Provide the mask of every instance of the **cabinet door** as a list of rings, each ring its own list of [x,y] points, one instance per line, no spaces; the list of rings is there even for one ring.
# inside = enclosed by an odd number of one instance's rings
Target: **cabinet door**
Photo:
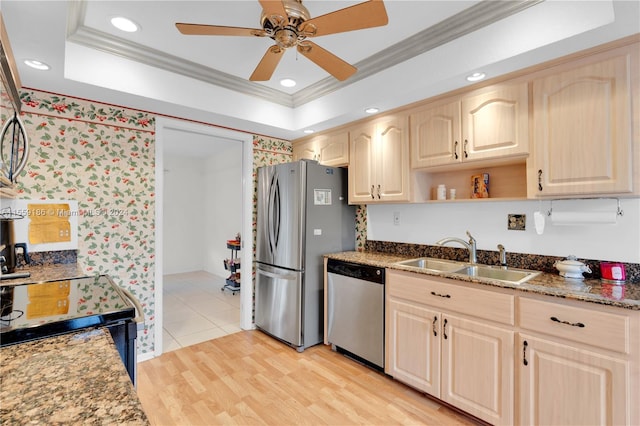
[[[462,146],[461,153],[462,161],[467,161],[485,159],[498,159],[511,156],[527,156],[529,152],[528,121],[528,92],[527,83],[498,85],[490,89],[484,89],[477,94],[463,97],[461,105],[462,113]]]
[[[326,135],[318,142],[319,162],[324,165],[336,167],[344,166],[348,166],[349,162],[349,136],[348,132],[343,132]]]
[[[459,163],[462,159],[460,155],[461,138],[460,131],[460,103],[456,100],[434,105],[410,115],[411,131],[411,168],[420,168],[446,164]]]
[[[593,425],[630,424],[629,409],[627,405],[627,391],[630,372],[628,362],[608,356],[585,350],[574,348],[552,341],[521,334],[519,339],[518,360],[518,368],[520,388],[520,423],[524,425]]]
[[[374,139],[375,127],[371,125],[357,128],[349,132],[349,157],[350,157],[348,178],[349,190],[349,204],[369,203],[374,200],[374,184],[375,180],[374,173]]]
[[[293,152],[292,161],[296,161],[305,159],[310,160],[318,160],[318,153],[316,147],[316,142],[315,138],[310,140],[293,146]]]
[[[535,171],[536,195],[555,195],[623,193],[632,191],[632,138],[630,78],[630,60],[626,54],[538,79],[533,82]]]
[[[387,299],[386,310],[386,351],[387,355],[385,372],[396,379],[436,397],[440,397],[440,313],[420,306],[393,299]]]
[[[387,201],[410,201],[410,185],[409,181],[410,177],[408,136],[408,117],[398,116],[379,122],[376,126],[376,147],[375,170],[376,181],[375,194],[376,200]]]
[[[514,389],[514,331],[488,325],[477,320],[472,321],[456,317],[449,314],[442,314],[442,378],[441,399],[494,425],[502,424],[513,425]]]

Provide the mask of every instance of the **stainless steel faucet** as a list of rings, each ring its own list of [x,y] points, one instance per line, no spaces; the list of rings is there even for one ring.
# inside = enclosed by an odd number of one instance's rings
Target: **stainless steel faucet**
[[[502,268],[505,269],[507,268],[506,253],[505,247],[501,244],[498,244],[497,249],[498,247],[499,253],[499,261]]]
[[[476,246],[476,240],[472,236],[468,230],[466,233],[469,238],[469,243],[459,238],[453,237],[447,237],[440,240],[435,243],[437,245],[443,245],[449,242],[456,242],[461,244],[468,249],[469,253],[469,262],[473,264],[477,263]]]

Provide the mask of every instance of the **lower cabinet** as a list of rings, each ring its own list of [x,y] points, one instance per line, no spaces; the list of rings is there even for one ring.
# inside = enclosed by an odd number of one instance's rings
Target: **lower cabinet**
[[[530,294],[508,289],[499,289],[416,273],[388,269],[386,275],[386,373],[398,380],[494,425],[504,424],[558,426],[583,425],[640,425],[640,311]]]
[[[445,294],[440,291],[441,281],[432,281],[433,286],[422,286],[426,296],[433,297],[434,304],[444,297],[448,306],[446,311],[436,304],[432,306],[415,302],[421,298],[403,299],[403,295],[415,288],[416,280],[430,283],[428,278],[418,278],[392,272],[387,274],[387,302],[386,306],[387,348],[386,373],[398,380],[440,399],[492,424],[513,424],[514,387],[514,332],[507,328],[498,326],[478,318],[461,316],[449,311],[458,309],[466,313],[470,301],[460,298],[458,305],[455,292]],[[477,289],[473,289],[475,303],[483,304]]]
[[[628,394],[630,374],[629,363],[624,360],[582,349],[578,349],[556,341],[538,338],[522,333],[519,337],[519,346],[522,356],[520,360],[518,370],[520,382],[520,425],[556,425],[560,426],[579,425],[626,425],[630,424]]]
[[[558,303],[547,298],[520,297],[517,314],[520,331],[518,336],[517,367],[519,382],[519,401],[520,425],[637,425],[640,419],[640,353],[640,325],[637,311],[614,308],[604,308],[568,302]]]

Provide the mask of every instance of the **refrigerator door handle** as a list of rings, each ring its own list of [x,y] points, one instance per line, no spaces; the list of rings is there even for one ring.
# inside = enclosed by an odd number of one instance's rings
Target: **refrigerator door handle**
[[[276,252],[279,240],[280,224],[280,195],[279,186],[277,178],[277,175],[274,174],[270,182],[268,202],[268,221],[269,227],[268,231],[269,247],[272,256]]]
[[[261,276],[262,275],[264,275],[271,278],[290,279],[295,279],[296,275],[296,272],[284,273],[276,273],[270,272],[263,268],[259,267]]]

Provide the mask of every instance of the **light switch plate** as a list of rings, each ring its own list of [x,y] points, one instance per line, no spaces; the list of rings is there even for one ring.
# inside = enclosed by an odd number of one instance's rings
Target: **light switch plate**
[[[508,230],[525,230],[526,228],[526,215],[524,214],[508,214]]]

